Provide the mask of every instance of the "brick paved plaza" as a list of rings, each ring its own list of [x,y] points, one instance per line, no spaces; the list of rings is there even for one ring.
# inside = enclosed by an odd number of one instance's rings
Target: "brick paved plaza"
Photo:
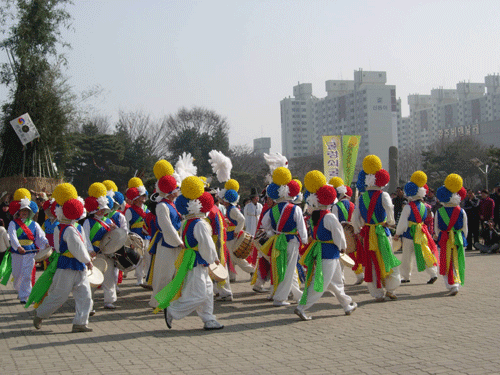
[[[213,332],[203,331],[201,319],[194,315],[173,323],[173,329],[168,331],[162,314],[154,315],[148,306],[149,292],[134,285],[135,280],[129,277],[121,286],[122,291],[117,303],[118,309],[114,311],[103,310],[102,292],[97,291],[95,301],[97,314],[89,319],[93,333],[70,333],[75,302],[71,299],[49,319],[45,320],[39,332],[32,326],[33,308],[25,309],[19,304],[11,283],[6,287],[0,285],[0,367],[3,374],[150,374],[155,373],[224,374],[237,373],[260,374],[291,373],[318,374],[500,374],[500,298],[499,285],[500,255],[480,255],[476,252],[466,253],[466,283],[457,297],[448,297],[441,278],[433,285],[426,285],[427,273],[413,274],[411,283],[402,285],[397,291],[399,301],[374,302],[367,292],[366,285],[353,286],[354,277],[351,271],[346,273],[346,291],[360,307],[350,316],[345,316],[335,298],[328,293],[311,311],[313,321],[303,322],[293,313],[294,306],[274,308],[262,294],[253,293],[245,275],[233,285],[235,302],[215,302],[215,313],[225,329]]]

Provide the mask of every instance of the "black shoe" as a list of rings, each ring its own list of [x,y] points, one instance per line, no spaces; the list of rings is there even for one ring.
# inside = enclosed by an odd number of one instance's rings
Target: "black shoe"
[[[22,300],[21,299],[20,304],[25,305],[26,303],[27,302]]]
[[[172,327],[172,317],[168,312],[168,308],[165,308],[164,311],[165,321],[168,328],[171,329]]]
[[[401,283],[410,283],[410,280],[407,280],[403,279],[402,278]]]
[[[433,277],[429,280],[428,280],[427,284],[434,284],[435,282],[438,278],[437,277]]]

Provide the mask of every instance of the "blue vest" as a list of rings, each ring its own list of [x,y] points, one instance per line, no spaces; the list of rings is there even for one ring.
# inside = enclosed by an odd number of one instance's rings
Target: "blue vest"
[[[422,205],[424,206],[424,214],[421,219],[422,219],[422,223],[424,221],[427,216],[427,209],[424,204],[420,201],[416,201],[414,202],[416,206],[419,213]],[[408,221],[417,222],[414,214],[413,211],[410,205],[410,214],[408,218]],[[405,231],[402,236],[409,239],[413,239],[410,233],[410,226],[408,226],[408,227]],[[409,202],[408,205],[410,204]]]
[[[465,211],[461,208],[459,216],[454,226],[452,227],[456,230],[462,230],[463,228]],[[437,209],[436,214],[438,218],[438,228],[442,231],[446,231],[448,226],[445,224],[438,210]],[[451,221],[451,216],[454,209],[454,207],[445,207],[445,211],[446,211]],[[461,232],[464,243],[464,246],[466,246],[467,242],[465,237],[463,231]],[[438,241],[437,240],[438,243],[441,237],[441,231],[439,234]]]
[[[58,259],[57,268],[62,269],[70,269],[78,271],[82,271],[86,269],[85,264],[79,261],[75,258],[73,256],[68,249],[68,243],[63,239],[64,233],[68,228],[69,226],[64,227],[63,231],[59,225],[60,231],[59,236],[59,249],[55,249],[61,254]],[[76,228],[82,235],[83,229],[81,225],[77,224]]]
[[[348,200],[340,200],[336,205],[338,206],[342,205],[344,206],[346,210],[348,215],[349,215],[349,213],[351,205],[354,206],[354,204]],[[349,220],[349,218],[344,216],[344,214],[341,208],[339,207],[337,209],[338,214],[338,218],[339,222],[348,222]]]
[[[137,228],[132,228],[132,225],[138,221],[140,218],[139,222],[144,222],[144,219],[130,207],[130,208],[127,209],[131,212],[132,218],[128,223],[129,227],[129,231],[137,234],[143,239],[147,239],[147,240],[151,239],[151,237],[143,232],[143,227]],[[150,211],[146,208],[143,212],[147,213]]]
[[[174,228],[175,228],[178,232],[181,226],[181,219],[176,209],[170,204],[165,200],[163,200],[157,204],[164,204],[168,208],[170,216],[170,219]],[[166,243],[163,237],[164,236],[161,236],[162,242],[162,246],[169,248],[173,248],[174,247]]]
[[[95,224],[100,225],[94,218],[88,218],[90,228],[90,232],[88,233],[90,241],[92,244],[93,248],[96,253],[100,253],[100,249],[99,246],[94,244],[96,241],[100,241],[103,237],[106,232],[107,234],[107,230],[103,227],[101,226],[97,232],[91,237],[91,233],[93,228]],[[103,218],[101,221],[109,225],[110,224],[112,223],[110,219]]]
[[[121,228],[120,220],[120,216],[124,215],[118,211],[115,211],[115,212],[110,218],[113,223],[119,228]]]
[[[298,207],[292,204],[293,207],[289,216],[284,224],[283,228],[281,232],[288,233],[292,232],[297,230],[297,224],[294,219],[294,215],[296,208]],[[269,211],[271,221],[271,225],[273,230],[277,231],[278,223],[275,219],[273,213],[273,209],[277,206],[273,206]],[[280,214],[278,220],[280,219],[286,206],[292,203],[286,202],[278,202],[278,207]],[[287,242],[294,238],[298,238],[296,234],[286,234]]]
[[[231,224],[231,226],[235,226],[238,224],[236,220],[235,220],[230,217],[230,213],[232,209],[235,209],[235,206],[231,205],[227,208],[226,212],[226,216],[227,218]],[[235,237],[234,229],[232,230],[227,230],[227,241],[233,240]]]
[[[366,224],[375,224],[383,222],[386,220],[387,216],[385,209],[382,204],[382,198],[383,192],[378,198],[375,206],[374,213],[375,217],[377,221],[375,222],[373,221],[373,217],[367,218],[368,214],[368,208],[370,207],[365,206],[363,198],[367,194],[371,200],[376,191],[371,190],[365,192],[360,196],[359,201],[359,207],[360,213]],[[388,228],[385,228],[386,235],[389,236],[390,232]]]
[[[340,255],[338,247],[333,243],[321,243],[322,253],[322,259],[338,259]],[[313,238],[320,241],[332,241],[333,237],[331,231],[325,228],[324,223],[324,216],[318,224],[317,232],[315,237],[313,229]]]
[[[14,222],[16,230],[16,234],[18,238],[18,240],[29,240],[27,235],[26,234],[16,222]],[[37,235],[37,231],[36,222],[32,219],[31,222],[27,227],[32,233],[35,239],[36,239]],[[21,245],[26,251],[26,253],[29,253],[38,252],[33,240],[33,244],[29,245]],[[16,248],[15,250],[12,246],[11,249],[11,253],[13,253],[20,254]],[[18,234],[20,230],[21,234]]]
[[[183,238],[184,244],[187,241],[188,246],[192,248],[198,246],[198,242],[194,236],[194,228],[197,223],[201,220],[200,218],[196,218],[191,221],[187,226],[184,231],[182,240]],[[194,267],[198,264],[205,265],[203,266],[208,266],[208,264],[201,256],[199,252],[200,251],[195,251],[196,255],[196,260],[195,258]]]

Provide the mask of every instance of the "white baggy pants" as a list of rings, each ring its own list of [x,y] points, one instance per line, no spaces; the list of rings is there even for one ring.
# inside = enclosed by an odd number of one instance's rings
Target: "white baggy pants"
[[[31,279],[33,268],[35,264],[34,258],[36,253],[34,252],[30,252],[22,255],[15,253],[11,253],[12,259],[12,276],[14,279],[14,287],[18,293],[18,298],[22,301],[26,301],[31,293],[32,287]]]
[[[87,278],[87,271],[77,271],[69,269],[57,269],[47,295],[40,306],[36,310],[36,315],[42,319],[46,319],[66,302],[71,292],[73,293],[75,304],[75,316],[73,322],[76,325],[87,325],[92,306],[92,302],[90,285]]]
[[[153,292],[150,300],[149,305],[154,308],[158,307],[158,301],[154,298],[156,294],[160,292],[168,283],[172,281],[176,273],[175,262],[181,251],[181,247],[171,248],[165,247],[158,244],[154,262],[152,286],[153,288]]]
[[[415,258],[414,253],[415,253],[414,244],[413,240],[403,237],[402,242],[402,259],[400,267],[401,278],[406,280],[410,280],[412,268],[413,266],[413,262]],[[426,267],[425,271],[432,277],[437,277],[437,265],[432,267]]]

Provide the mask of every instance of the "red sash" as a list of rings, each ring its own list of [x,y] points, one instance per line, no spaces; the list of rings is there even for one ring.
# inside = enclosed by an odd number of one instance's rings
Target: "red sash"
[[[352,216],[353,213],[355,208],[354,204],[351,203],[353,202],[349,202],[349,205],[348,218],[347,218],[349,222],[351,222]]]
[[[72,226],[74,225],[66,224],[59,224],[60,233],[59,234],[59,243],[61,243],[63,234],[66,227]],[[83,243],[85,243],[85,242],[82,235],[80,231],[75,227],[76,231],[78,234]]]
[[[131,205],[130,208],[133,210],[140,216],[145,220],[146,214],[143,209],[135,205]]]
[[[321,221],[327,213],[331,213],[330,212],[329,210],[321,210],[319,219],[313,229],[313,239],[317,239],[317,232],[319,228],[319,225]]]
[[[26,226],[24,222],[23,222],[19,219],[14,219],[15,223],[19,225],[22,229],[28,238],[29,240],[34,241],[35,239],[34,235],[33,234],[30,229]]]
[[[96,217],[94,217],[94,220],[98,222],[108,233],[111,229],[108,224],[107,224]]]

